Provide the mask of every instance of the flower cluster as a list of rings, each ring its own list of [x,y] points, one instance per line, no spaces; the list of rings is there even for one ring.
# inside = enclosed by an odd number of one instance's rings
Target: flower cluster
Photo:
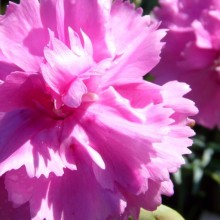
[[[195,118],[198,123],[206,127],[211,128],[216,126],[220,127],[220,116],[219,112],[220,106],[220,40],[220,3],[218,0],[200,1],[194,0],[190,1],[184,0],[160,0],[160,6],[154,10],[154,14],[159,21],[162,21],[161,27],[170,29],[165,39],[166,45],[162,52],[162,59],[160,63],[152,72],[155,77],[155,82],[162,84],[167,81],[175,79],[188,83],[193,90],[186,96],[195,102],[199,110],[199,114]]]
[[[183,97],[190,90],[188,85],[172,81],[160,86],[143,80],[143,76],[159,62],[159,55],[163,45],[160,41],[165,35],[165,30],[157,30],[159,24],[151,20],[149,16],[142,16],[142,11],[126,1],[96,0],[21,0],[20,4],[10,3],[5,15],[0,16],[0,178],[0,219],[69,220],[82,220],[127,219],[130,215],[137,219],[141,207],[152,211],[161,203],[161,195],[172,195],[173,189],[169,174],[176,171],[184,161],[181,155],[189,153],[188,147],[193,143],[189,138],[194,133],[188,125],[191,121],[188,117],[196,114],[197,110],[193,102]]]

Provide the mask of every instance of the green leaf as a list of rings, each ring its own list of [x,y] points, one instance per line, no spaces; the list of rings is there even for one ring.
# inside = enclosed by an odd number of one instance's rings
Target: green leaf
[[[153,211],[154,212],[147,211],[142,209],[141,211],[139,220],[184,220],[184,218],[176,211],[164,205],[162,205],[158,207],[157,210]]]

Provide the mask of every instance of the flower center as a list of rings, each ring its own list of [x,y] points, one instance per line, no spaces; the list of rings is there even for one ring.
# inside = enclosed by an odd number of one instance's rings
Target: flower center
[[[73,107],[66,105],[64,101],[63,100],[63,96],[58,95],[54,95],[53,91],[49,88],[47,86],[47,88],[42,84],[37,88],[39,89],[35,90],[34,95],[32,94],[29,95],[28,99],[31,100],[31,106],[35,109],[36,109],[40,112],[47,115],[52,118],[59,120],[63,119],[71,115],[80,108],[80,110],[86,109],[91,103],[96,102],[99,98],[98,94],[97,94],[93,92],[88,92],[83,95],[81,99],[80,105],[77,107]]]

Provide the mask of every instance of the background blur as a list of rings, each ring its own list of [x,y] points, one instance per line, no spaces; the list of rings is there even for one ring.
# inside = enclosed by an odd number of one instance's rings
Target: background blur
[[[197,135],[194,138],[194,144],[191,148],[192,154],[185,157],[186,163],[178,172],[172,176],[173,182],[174,182],[175,194],[171,198],[165,197],[163,199],[163,204],[167,205],[173,208],[183,215],[188,220],[197,220],[201,219],[201,215],[208,211],[211,213],[220,214],[220,132],[218,129],[210,130],[204,128],[200,126],[196,125],[194,129]],[[154,7],[158,5],[157,0],[132,0],[136,5],[142,7],[144,11],[144,14],[149,14]],[[8,4],[8,0],[0,0],[0,13],[4,13],[6,5]],[[20,0],[12,0],[18,3]],[[211,220],[211,217],[206,219]],[[150,79],[148,76],[146,79]]]

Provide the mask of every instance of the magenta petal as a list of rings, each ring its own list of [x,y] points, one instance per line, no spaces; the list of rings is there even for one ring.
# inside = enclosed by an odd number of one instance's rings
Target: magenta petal
[[[64,44],[60,41],[54,38],[51,43],[52,45],[52,49],[47,48],[46,47],[44,51],[45,57],[48,63],[41,66],[44,79],[47,83],[55,92],[59,94],[63,94],[67,89],[64,87],[69,86],[69,85],[77,77],[85,71],[91,66],[91,60],[85,53],[78,55],[76,54],[72,51]]]
[[[0,106],[0,111],[2,112],[14,110],[20,107],[22,107],[26,105],[28,103],[25,103],[25,97],[24,90],[21,89],[27,79],[27,77],[24,73],[20,73],[18,72],[16,73],[10,74],[0,86],[0,101],[1,99]]]
[[[158,30],[159,23],[147,16],[142,17],[142,11],[128,1],[118,0],[113,1],[109,0],[21,0],[20,4],[10,3],[5,15],[0,16],[0,170],[1,180],[5,183],[0,185],[0,208],[4,207],[8,218],[20,217],[35,220],[86,220],[127,220],[131,215],[134,220],[138,219],[141,207],[152,210],[161,204],[161,195],[172,195],[173,189],[169,174],[176,171],[184,162],[182,155],[191,152],[187,149],[192,143],[191,136],[195,134],[188,125],[191,121],[188,117],[198,113],[193,102],[183,96],[191,90],[186,84],[175,81],[169,82],[161,86],[145,81],[142,77],[159,62],[161,48],[165,45],[161,41],[165,34],[165,30]],[[164,38],[172,41],[172,36],[176,36],[175,54],[165,57],[170,61],[182,60],[169,70],[175,71],[181,66],[192,63],[189,54],[200,54],[200,50],[195,50],[196,43],[190,45],[186,42],[196,40],[190,28],[184,29],[191,19],[187,19],[182,28],[185,32],[184,38],[179,39],[177,32]],[[193,70],[209,63],[213,57],[199,56],[204,62],[200,65],[194,65]],[[178,11],[177,4],[173,4],[172,11]],[[212,12],[209,18],[215,19],[216,13]],[[16,32],[11,36],[11,26]],[[196,77],[189,78],[196,83]],[[185,2],[187,8],[192,5]],[[165,49],[171,54],[172,49]],[[0,209],[0,219],[2,214]]]
[[[113,62],[113,67],[110,71],[109,76],[105,76],[114,80],[114,76],[117,79],[121,77],[130,79],[131,78],[136,78],[141,77],[151,70],[160,60],[159,55],[163,44],[159,42],[165,35],[165,31],[163,30],[156,31],[158,24],[151,22],[150,18],[146,16],[141,18],[141,9],[134,10],[134,6],[127,2],[125,4],[121,1],[115,1],[112,8],[111,13],[111,21],[113,38],[115,42],[117,54],[119,57],[116,56],[115,65]],[[158,39],[157,41],[151,42],[151,39]],[[129,32],[126,30],[130,30]],[[157,42],[157,44],[153,43]]]
[[[41,105],[42,107],[49,104],[50,101],[45,93],[45,89],[42,83],[41,76],[40,78],[37,74],[33,74],[29,75],[29,73],[19,72],[14,72],[12,73],[6,77],[5,82],[3,82],[0,86],[0,112],[4,112],[13,111],[18,109],[22,109],[31,108],[37,105]]]
[[[145,117],[138,118],[138,106],[135,115],[129,108],[129,103],[121,97],[115,94],[113,90],[110,90],[104,94],[105,102],[101,97],[102,106],[94,106],[89,109],[88,117],[82,125],[89,135],[89,139],[92,145],[97,147],[104,159],[108,173],[94,168],[95,174],[97,179],[104,187],[112,189],[113,185],[112,178],[123,188],[126,188],[126,193],[129,199],[131,196],[137,203],[138,195],[141,194],[139,203],[148,209],[154,209],[160,201],[160,197],[158,191],[165,194],[172,194],[173,191],[172,186],[164,189],[163,182],[169,182],[169,172],[175,172],[184,161],[181,155],[189,152],[186,146],[190,146],[193,142],[187,138],[194,134],[189,127],[185,126],[185,122],[179,120],[186,114],[188,115],[197,113],[193,103],[187,102],[188,109],[183,108],[173,105],[167,101],[174,94],[172,90],[166,89],[167,95],[163,94],[163,90],[156,93],[156,88],[154,88],[155,92],[151,93],[151,101],[156,106],[148,106],[145,110],[141,108],[145,113]],[[180,100],[175,103],[184,102],[183,94],[187,92],[189,88],[183,84],[172,82],[172,87],[178,86],[180,92],[175,95]],[[133,100],[132,105],[135,106],[135,102],[139,101],[139,96],[133,94]],[[107,101],[108,99],[117,102],[110,108]],[[146,203],[147,198],[155,198],[154,202]],[[147,91],[140,88],[139,93]],[[164,98],[164,107],[160,103]],[[163,125],[163,129],[159,129],[159,124]],[[111,149],[111,157],[107,152]],[[119,90],[123,94],[122,86]],[[93,127],[89,126],[94,121]],[[137,122],[142,121],[142,126]],[[144,105],[150,105],[147,101]],[[153,190],[148,192],[149,187]],[[169,85],[165,85],[164,88],[169,87]],[[171,118],[176,119],[175,123]],[[151,142],[156,142],[152,146]],[[170,149],[175,145],[175,149]],[[157,181],[162,181],[159,185]],[[153,156],[150,160],[149,155]],[[173,115],[174,110],[177,112]],[[163,116],[161,113],[163,108]],[[108,115],[107,119],[104,115]],[[148,154],[143,153],[148,151]],[[143,186],[143,181],[146,184]]]
[[[46,29],[48,29],[52,30],[55,34],[56,37],[57,35],[57,31],[56,17],[56,6],[57,0],[41,0],[40,7],[40,11],[41,21],[44,27],[46,27]],[[49,12],[48,10],[49,8]]]
[[[210,35],[208,32],[208,30],[207,32],[199,21],[194,21],[192,24],[193,27],[195,31],[196,35],[196,43],[199,47],[208,49],[212,48],[211,36]]]
[[[42,62],[42,57],[43,53],[42,49],[48,41],[48,37],[47,30],[44,30],[41,23],[39,11],[39,2],[36,0],[30,1],[21,1],[20,6],[14,3],[10,3],[7,9],[6,14],[0,17],[0,47],[3,53],[9,60],[13,60],[14,63],[22,69],[28,71],[38,71],[41,60]],[[11,28],[13,25],[13,36],[11,33]],[[12,45],[13,49],[12,51],[8,45]],[[39,34],[41,36],[39,39]]]
[[[11,72],[18,71],[21,69],[15,65],[11,62],[2,54],[1,50],[0,49],[0,67],[1,65],[0,72],[0,81],[5,81],[5,79]]]
[[[111,48],[113,46],[108,44],[109,43],[110,35],[108,23],[109,16],[111,5],[111,0],[102,1],[104,0],[99,1],[95,0],[88,1],[86,0],[81,1],[72,2],[70,1],[65,1],[64,5],[65,11],[65,23],[69,26],[79,34],[80,34],[81,30],[89,36],[92,41],[94,49],[94,60],[99,61],[105,57],[110,57],[113,52]]]
[[[43,174],[43,175],[48,176],[50,172],[55,172],[56,175],[62,175],[64,166],[60,157],[58,149],[59,149],[59,141],[54,137],[58,137],[59,129],[54,129],[50,130],[45,128],[52,122],[47,120],[37,123],[37,115],[32,112],[24,111],[22,111],[9,113],[1,116],[1,122],[0,126],[1,140],[0,142],[1,146],[0,171],[1,175],[10,170],[14,169],[18,169],[22,166],[25,165],[27,171],[29,176],[36,176],[38,177]],[[18,131],[22,129],[22,134]],[[5,128],[5,123],[7,125]]]
[[[87,92],[87,88],[86,87],[82,81],[83,80],[77,79],[71,83],[70,87],[63,97],[62,100],[67,106],[74,108],[76,108],[80,106],[82,100],[82,96]]]
[[[191,88],[191,92],[185,96],[191,99],[196,103],[196,105],[199,109],[198,115],[194,117],[197,123],[208,128],[220,127],[219,104],[219,97],[220,93],[219,89],[219,80],[220,64],[219,66],[220,34],[219,28],[220,26],[220,13],[219,2],[214,0],[202,1],[192,1],[178,0],[172,1],[160,0],[160,7],[156,8],[154,12],[157,20],[162,21],[162,27],[170,29],[165,39],[166,44],[161,55],[162,59],[158,66],[152,71],[153,76],[155,76],[155,82],[162,84],[170,80],[176,80],[187,83]]]
[[[111,5],[111,0],[101,1],[92,0],[90,1],[85,0],[77,1],[65,1],[61,0],[57,1],[53,0],[43,0],[41,6],[41,14],[43,21],[44,25],[50,27],[56,34],[57,32],[61,33],[61,29],[66,30],[61,34],[67,42],[68,36],[67,28],[70,27],[80,35],[81,35],[81,30],[86,33],[93,42],[94,50],[94,59],[97,61],[101,60],[104,57],[109,57],[112,52],[111,45],[108,45],[109,35],[108,18]],[[48,7],[50,7],[50,12],[48,17]],[[55,18],[56,17],[59,25],[57,26]],[[63,22],[63,27],[61,26]],[[62,16],[62,12],[64,15]]]
[[[29,204],[27,203],[19,207],[15,208],[12,203],[13,202],[8,201],[8,194],[5,188],[5,176],[4,176],[0,178],[0,219],[9,220],[16,220],[20,219],[25,220],[30,220],[30,215]]]
[[[110,191],[106,192],[103,188],[98,185],[95,178],[94,179],[93,173],[84,166],[80,165],[77,169],[81,172],[66,170],[64,175],[61,177],[50,176],[47,180],[43,177],[36,179],[37,178],[30,179],[22,168],[19,170],[9,172],[6,179],[6,187],[10,193],[9,194],[9,198],[18,201],[18,203],[23,204],[29,196],[30,203],[30,207],[32,219],[47,219],[60,220],[61,218],[68,219],[74,218],[79,219],[96,219],[100,217],[100,219],[114,218],[119,219],[126,203],[123,201],[123,197],[117,192]],[[81,164],[85,163],[86,164],[82,157],[78,159],[81,160]],[[17,187],[13,187],[13,182],[17,183]],[[85,175],[79,175],[82,171]],[[88,179],[90,180],[90,184],[88,186]],[[40,199],[44,196],[44,200]]]

